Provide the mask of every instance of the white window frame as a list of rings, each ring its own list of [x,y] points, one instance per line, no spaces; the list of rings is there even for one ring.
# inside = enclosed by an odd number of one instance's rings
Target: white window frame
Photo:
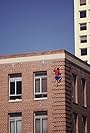
[[[22,124],[22,117],[9,117],[9,133],[10,133],[10,122],[14,121],[15,125],[15,133],[16,133],[16,125],[17,121],[21,121]]]
[[[47,99],[47,97],[44,97],[36,98],[35,95],[40,95],[43,94],[41,95],[46,94],[47,96],[47,92],[42,92],[42,80],[43,78],[47,78],[47,75],[35,76],[35,73],[34,76],[34,99],[37,100],[41,99],[39,100],[43,99]],[[40,80],[40,92],[35,92],[35,80],[38,79]]]
[[[17,89],[16,86],[17,82],[20,81],[22,82],[22,77],[16,77],[10,78],[9,76],[9,101],[13,101],[22,100],[17,98],[14,100],[15,99],[10,99],[10,96],[14,96],[12,97],[17,96],[22,96],[22,94],[16,94]],[[15,94],[10,94],[10,84],[11,82],[15,82]]]
[[[47,119],[48,121],[48,116],[46,115],[38,115],[36,116],[34,112],[34,133],[35,133],[35,121],[36,119],[40,119],[40,133],[42,133],[42,121],[43,119]]]

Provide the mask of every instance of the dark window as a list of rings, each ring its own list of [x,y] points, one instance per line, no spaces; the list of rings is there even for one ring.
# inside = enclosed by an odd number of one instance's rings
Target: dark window
[[[9,74],[9,99],[12,100],[21,99],[22,97],[22,79],[21,74]]]
[[[35,129],[34,128],[35,132],[36,133],[48,133],[48,119],[47,112],[44,111],[40,112],[42,111],[38,112],[35,112],[34,119],[35,123],[35,127],[34,125]]]
[[[87,106],[86,93],[86,80],[82,78],[81,81],[81,85],[82,91],[81,89],[82,99],[82,106],[86,107]]]
[[[87,118],[84,116],[82,116],[82,121],[83,133],[87,133]]]
[[[85,18],[86,16],[86,10],[82,11],[80,11],[80,18]]]
[[[80,5],[86,5],[86,0],[80,0]]]
[[[10,94],[15,94],[15,82],[10,82]]]
[[[73,113],[73,133],[78,133],[78,118],[77,113]]]
[[[11,117],[21,117],[22,116],[22,112],[15,112],[13,113],[9,113],[7,114]]]
[[[21,113],[9,113],[9,133],[22,133],[22,117]]]
[[[87,30],[87,24],[85,23],[81,23],[80,26],[80,30]]]
[[[47,72],[35,72],[34,75],[34,97],[37,98],[43,98],[47,97]]]
[[[35,93],[40,92],[40,79],[35,79]]]
[[[46,77],[42,78],[42,92],[47,92],[47,77],[45,78]]]
[[[21,94],[22,92],[22,88],[21,90],[22,86],[22,82],[21,81],[17,81],[16,87],[17,89],[16,90],[16,94]]]
[[[73,102],[77,103],[77,76],[74,74],[72,74],[72,94]]]
[[[81,56],[86,55],[87,55],[87,48],[82,48],[81,51]]]
[[[15,73],[13,74],[9,74],[10,79],[11,78],[20,77],[23,75],[20,73]]]
[[[80,36],[80,43],[87,43],[87,35],[82,35],[84,36]]]

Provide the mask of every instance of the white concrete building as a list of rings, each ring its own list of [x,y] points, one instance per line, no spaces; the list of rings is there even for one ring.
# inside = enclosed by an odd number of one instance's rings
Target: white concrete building
[[[75,36],[75,54],[76,56],[90,64],[90,0],[74,0],[74,33],[75,31],[74,36],[75,34],[74,38]]]

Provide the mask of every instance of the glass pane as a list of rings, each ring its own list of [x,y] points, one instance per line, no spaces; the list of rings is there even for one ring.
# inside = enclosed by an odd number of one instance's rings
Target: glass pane
[[[83,90],[85,87],[85,79],[83,79],[81,80],[82,86]]]
[[[80,42],[82,43],[86,43],[87,41],[87,35],[83,36],[80,36]]]
[[[21,81],[17,81],[16,84],[16,86],[17,90],[15,91],[17,91],[16,94],[21,94],[22,92],[22,82]]]
[[[80,18],[85,18],[86,16],[86,11],[80,11]]]
[[[42,121],[42,133],[48,133],[48,125],[47,118],[44,118]]]
[[[21,120],[18,120],[16,123],[16,133],[22,133],[22,125]]]
[[[10,94],[15,94],[15,82],[10,82]]]
[[[87,28],[87,24],[85,23],[81,23],[80,26],[80,30],[86,30]]]
[[[80,5],[86,5],[86,0],[80,0]]]
[[[73,133],[76,133],[77,129],[77,114],[75,113],[73,113]]]
[[[83,48],[82,50],[81,48],[81,55],[87,55],[87,48]]]
[[[47,92],[47,78],[42,78],[42,92]]]
[[[15,133],[15,122],[14,121],[10,121],[10,133]]]
[[[35,119],[35,133],[40,133],[40,119]]]
[[[35,79],[35,92],[40,92],[40,79]]]

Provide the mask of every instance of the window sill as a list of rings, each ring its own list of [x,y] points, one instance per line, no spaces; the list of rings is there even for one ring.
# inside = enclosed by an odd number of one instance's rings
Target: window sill
[[[73,101],[73,105],[74,104],[78,105],[78,102]]]
[[[86,3],[82,3],[82,4],[79,5],[81,6],[86,6]]]
[[[11,100],[7,101],[12,103],[13,102],[21,102],[23,100],[21,99],[17,99],[15,100]]]
[[[82,105],[83,108],[87,109],[87,106]]]
[[[34,98],[35,101],[41,100],[45,100],[49,98],[46,97],[44,98]]]

